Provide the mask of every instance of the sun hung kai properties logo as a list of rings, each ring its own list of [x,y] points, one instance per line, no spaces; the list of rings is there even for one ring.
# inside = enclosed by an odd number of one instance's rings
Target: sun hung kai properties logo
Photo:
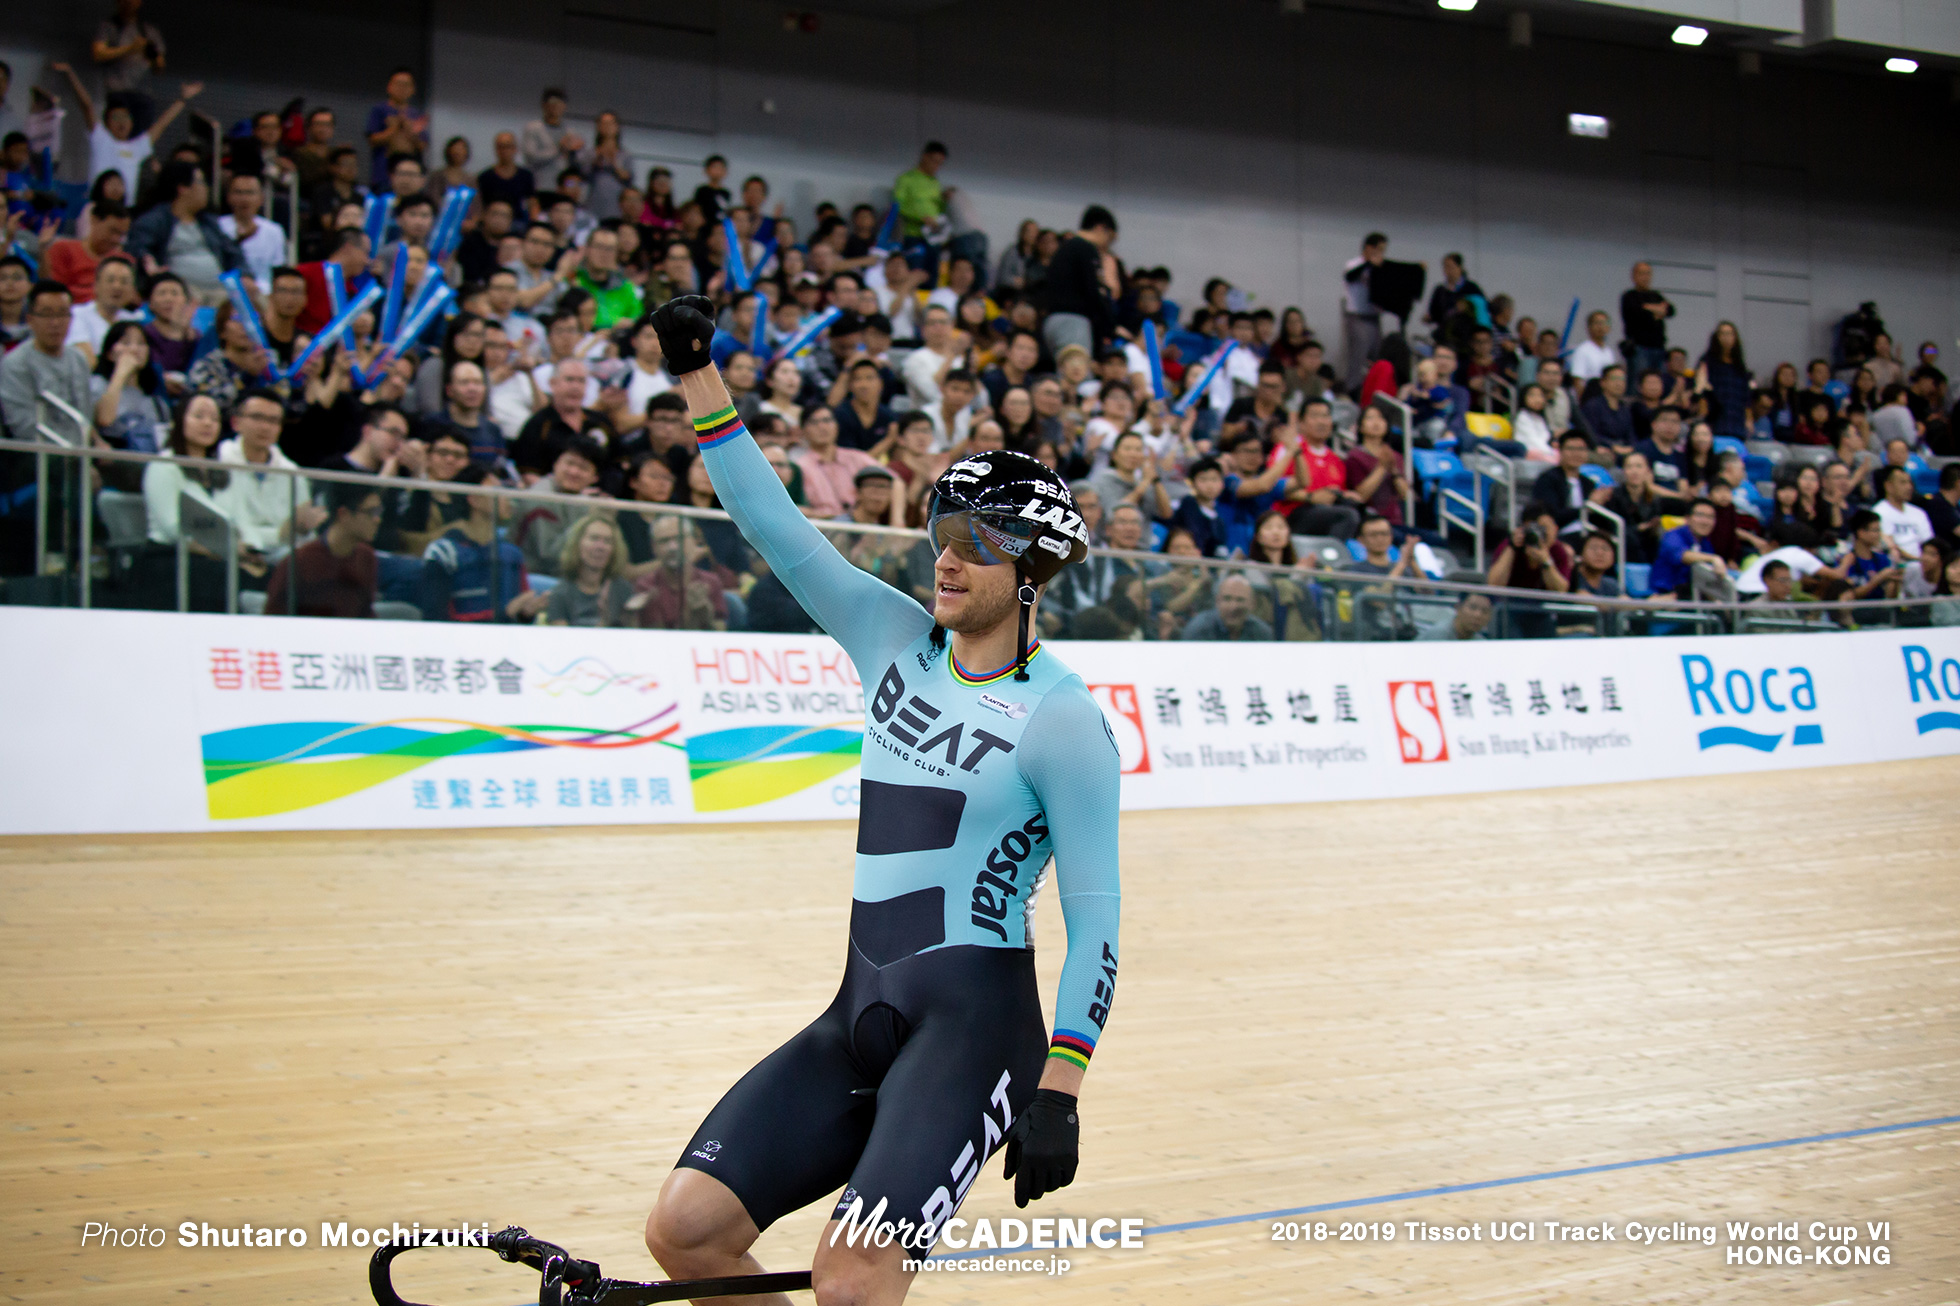
[[[1404,763],[1448,762],[1450,755],[1442,714],[1433,681],[1390,681],[1389,686],[1391,710],[1401,757]]]
[[[1932,709],[1919,714],[1916,719],[1917,734],[1924,735],[1941,729],[1960,729],[1960,684],[1960,659],[1948,657],[1935,662],[1933,655],[1922,645],[1905,645],[1901,649],[1913,705],[1932,704]]]
[[[1824,743],[1822,723],[1800,718],[1818,710],[1818,697],[1812,674],[1805,666],[1720,668],[1706,656],[1688,653],[1680,657],[1689,701],[1696,718],[1728,718],[1723,724],[1712,724],[1698,731],[1699,750],[1736,745],[1765,753],[1775,752],[1787,736],[1792,747]]]

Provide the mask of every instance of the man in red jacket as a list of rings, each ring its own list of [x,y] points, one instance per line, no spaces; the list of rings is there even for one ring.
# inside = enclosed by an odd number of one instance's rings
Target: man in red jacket
[[[349,227],[337,232],[335,251],[328,259],[300,265],[299,270],[307,283],[307,305],[297,319],[297,331],[308,336],[316,335],[333,317],[333,307],[327,284],[325,268],[329,262],[338,264],[342,269],[344,284],[349,300],[354,296],[358,280],[367,266],[370,252],[368,238],[362,229]]]

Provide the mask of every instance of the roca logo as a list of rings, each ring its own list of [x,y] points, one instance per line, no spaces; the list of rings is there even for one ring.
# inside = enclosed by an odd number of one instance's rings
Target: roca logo
[[[1949,704],[1960,705],[1960,659],[1948,657],[1936,661],[1930,651],[1921,645],[1904,645],[1902,649],[1907,681],[1913,703]],[[1917,734],[1923,735],[1942,729],[1960,730],[1960,712],[1951,707],[1935,708],[1916,717]]]
[[[1689,701],[1696,717],[1707,715],[1751,718],[1750,726],[1776,725],[1773,734],[1741,725],[1719,725],[1702,729],[1697,737],[1700,750],[1732,745],[1767,753],[1775,751],[1785,737],[1783,713],[1817,711],[1818,697],[1812,673],[1805,667],[1746,669],[1742,668],[1720,669],[1706,656],[1686,653],[1680,657]],[[1791,723],[1790,737],[1792,747],[1824,743],[1822,724],[1815,722]]]

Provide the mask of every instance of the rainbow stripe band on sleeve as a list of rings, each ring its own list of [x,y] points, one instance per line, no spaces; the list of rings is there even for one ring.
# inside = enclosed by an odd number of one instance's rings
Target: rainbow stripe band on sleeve
[[[703,449],[715,447],[745,432],[744,425],[732,405],[715,413],[693,420],[698,446]]]
[[[1095,1044],[1092,1039],[1072,1031],[1057,1029],[1052,1038],[1048,1056],[1063,1059],[1086,1069],[1093,1054]]]

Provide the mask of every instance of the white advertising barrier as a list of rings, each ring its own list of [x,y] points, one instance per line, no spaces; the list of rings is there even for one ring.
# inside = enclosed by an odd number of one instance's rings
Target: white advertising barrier
[[[0,833],[467,827],[854,817],[866,704],[860,672],[830,639],[703,632],[642,632],[0,608],[6,667],[0,686],[10,738],[0,758]],[[1104,708],[1123,758],[1125,808],[1236,805],[1512,789],[1901,759],[1960,752],[1960,629],[1744,637],[1385,644],[1056,643],[1053,651],[1084,676]]]

